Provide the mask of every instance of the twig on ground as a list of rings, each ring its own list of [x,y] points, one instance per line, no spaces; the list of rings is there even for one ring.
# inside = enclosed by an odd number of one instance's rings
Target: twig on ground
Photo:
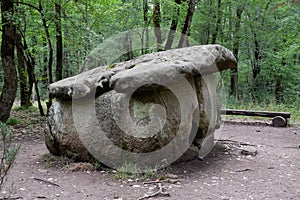
[[[223,139],[224,140],[222,140],[220,139],[216,141],[219,142],[223,144],[233,144],[233,143],[244,146],[258,146],[256,145],[255,145],[247,143],[236,141],[235,140]]]
[[[250,171],[254,171],[254,169],[246,168],[246,169],[235,171],[238,172],[243,172]]]
[[[58,187],[60,187],[60,185],[53,183],[49,181],[38,178],[34,178],[34,180],[40,181],[45,183],[48,184]]]
[[[282,148],[289,148],[296,149],[300,149],[300,145],[299,146],[295,146],[285,147]]]
[[[158,181],[151,181],[142,183],[146,185],[147,184],[155,184],[162,183],[162,181],[160,180],[156,180]]]
[[[164,193],[164,189],[161,182],[158,182],[157,185],[159,189],[158,191],[150,195],[146,194],[145,193],[144,197],[137,199],[139,200],[143,200],[148,199],[154,197],[159,197],[157,196],[164,197],[170,197],[170,194],[165,192]]]
[[[166,183],[176,184],[177,183],[183,180],[177,179],[167,179],[165,180],[160,180],[145,182],[143,182],[144,185],[151,184]]]

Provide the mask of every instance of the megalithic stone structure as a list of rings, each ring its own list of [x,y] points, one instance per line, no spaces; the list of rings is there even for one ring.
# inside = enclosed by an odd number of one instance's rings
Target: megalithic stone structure
[[[165,160],[169,163],[173,162],[183,155],[192,146],[197,147],[198,156],[202,158],[210,151],[213,146],[214,131],[220,122],[220,107],[213,74],[224,70],[237,68],[237,63],[231,51],[220,45],[200,45],[143,55],[133,60],[99,67],[82,73],[76,76],[65,79],[50,85],[49,90],[55,101],[50,109],[48,124],[45,137],[46,145],[50,152],[56,155],[65,155],[84,161],[90,161],[96,158],[108,166],[115,166],[120,164],[124,158],[130,161],[140,161],[145,165]]]

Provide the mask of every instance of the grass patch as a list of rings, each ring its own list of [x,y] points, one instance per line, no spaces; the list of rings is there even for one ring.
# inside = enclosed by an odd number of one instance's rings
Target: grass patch
[[[70,164],[74,163],[74,160],[69,158],[65,156],[55,156],[51,154],[46,154],[39,158],[38,162],[42,163],[47,168],[57,168],[62,169],[66,167],[67,166],[72,165]]]
[[[22,122],[18,119],[11,117],[7,120],[6,124],[7,122],[7,125],[13,126],[18,125],[22,124],[20,123]]]
[[[20,106],[14,106],[12,109],[12,110],[17,112],[20,111],[29,113],[34,112],[38,112],[38,108],[35,106],[24,107]]]
[[[163,169],[160,170],[160,168],[158,165],[152,168],[148,167],[141,168],[141,167],[136,164],[132,163],[125,163],[124,165],[118,168],[114,176],[117,179],[123,179],[121,180],[128,179],[158,179],[162,180],[166,178],[164,176],[163,173]]]
[[[30,127],[40,123],[42,119],[43,118],[39,115],[39,111],[37,107],[35,106],[31,106],[27,108],[19,106],[14,106],[12,109],[11,115],[7,122],[8,125],[13,126],[21,126]]]

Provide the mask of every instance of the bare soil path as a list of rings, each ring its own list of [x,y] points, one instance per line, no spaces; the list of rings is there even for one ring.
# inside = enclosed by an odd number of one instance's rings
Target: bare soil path
[[[41,199],[52,200],[111,200],[115,199],[124,200],[131,200],[143,199],[145,194],[151,195],[159,190],[156,186],[160,185],[169,196],[147,198],[147,199],[186,200],[210,199],[214,200],[249,199],[267,199],[274,200],[281,199],[285,200],[289,199],[300,200],[300,128],[295,127],[281,128],[266,126],[234,125],[226,123],[218,142],[213,150],[203,161],[197,160],[173,165],[163,172],[168,178],[160,184],[155,183],[144,184],[145,180],[138,180],[127,178],[123,180],[114,178],[114,173],[110,170],[93,170],[83,166],[79,171],[73,170],[66,170],[61,167],[51,167],[51,159],[43,141],[42,129],[35,133],[33,137],[21,139],[22,147],[15,164],[9,175],[7,184],[1,194],[2,198],[8,194],[13,182],[13,198],[20,199],[37,200]],[[258,152],[256,156],[241,155],[239,148],[250,147],[255,148]]]

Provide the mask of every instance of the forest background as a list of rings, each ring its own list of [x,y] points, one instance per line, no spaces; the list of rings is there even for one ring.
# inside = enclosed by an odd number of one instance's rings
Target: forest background
[[[14,101],[17,99],[21,106],[26,108],[32,106],[33,100],[38,101],[41,115],[46,114],[46,102],[49,107],[52,101],[47,89],[48,85],[58,80],[78,74],[80,69],[89,53],[104,41],[119,33],[130,30],[141,30],[138,34],[141,41],[142,47],[134,47],[134,38],[129,31],[123,39],[127,42],[120,42],[119,48],[123,48],[127,52],[115,61],[129,60],[142,54],[197,44],[220,44],[232,50],[238,61],[238,69],[221,73],[222,81],[217,82],[223,87],[227,101],[227,107],[233,108],[286,111],[292,112],[292,122],[300,121],[299,105],[300,104],[300,0],[167,0],[140,0],[136,1],[118,0],[1,0],[1,24],[0,33],[1,53],[0,76],[0,121],[7,121]],[[174,31],[190,37],[180,37],[178,42],[174,38]],[[151,35],[155,35],[155,45],[149,43]],[[192,37],[193,43],[188,39]]]

